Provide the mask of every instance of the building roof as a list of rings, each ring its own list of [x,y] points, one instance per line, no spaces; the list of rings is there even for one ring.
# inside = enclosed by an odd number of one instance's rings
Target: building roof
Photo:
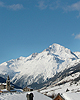
[[[59,96],[64,100],[79,100],[80,96],[80,92],[75,93],[67,92],[69,93],[64,93],[60,95],[61,94],[57,94],[55,98],[52,100],[54,100]]]
[[[8,92],[8,90],[6,89],[1,89],[2,92]]]
[[[6,83],[0,83],[0,85],[3,84],[1,85],[6,85]]]
[[[34,89],[30,87],[25,86],[27,87],[23,88],[24,89],[28,88],[29,89]]]
[[[54,100],[59,96],[64,100],[65,100],[62,95],[61,96],[59,92],[53,99]]]

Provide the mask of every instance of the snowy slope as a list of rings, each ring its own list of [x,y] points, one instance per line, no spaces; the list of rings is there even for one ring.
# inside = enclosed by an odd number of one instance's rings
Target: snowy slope
[[[40,91],[40,92],[49,96],[53,94],[56,94],[61,93],[59,94],[64,93],[66,93],[67,88],[69,91],[67,92],[71,92],[74,93],[80,91],[80,82],[79,80],[78,84],[79,85],[75,84],[70,85],[70,82],[69,82],[65,84],[52,87],[49,87],[45,89]]]
[[[80,58],[80,52],[74,52],[75,55],[79,58]]]
[[[23,92],[25,93],[4,93],[0,95],[0,100],[27,100],[27,97],[26,96],[28,92]],[[34,91],[32,92],[34,96],[34,98],[32,99],[37,100],[52,100],[52,99],[42,94],[37,92],[38,91]]]
[[[54,94],[54,98],[59,92],[65,99],[65,100],[78,100],[80,97],[80,80],[77,84],[72,84],[71,86],[69,81],[68,83],[62,85],[56,86],[50,88],[50,87],[40,91],[42,93],[48,96],[53,97]],[[66,91],[67,90],[69,91]],[[74,99],[73,98],[74,96]]]
[[[13,59],[9,61],[5,62],[1,64],[0,65],[0,74],[5,76],[9,75],[11,79],[11,80],[13,83],[19,85],[17,86],[26,87],[24,86],[29,85],[35,83],[39,84],[45,82],[49,79],[53,77],[58,73],[64,70],[66,69],[64,68],[68,68],[71,67],[74,63],[79,62],[79,58],[78,57],[76,54],[76,53],[71,52],[69,49],[62,46],[58,44],[54,44],[50,46],[42,52],[40,53],[34,53],[28,57],[20,57],[16,59]],[[71,66],[67,66],[69,65],[71,64]]]

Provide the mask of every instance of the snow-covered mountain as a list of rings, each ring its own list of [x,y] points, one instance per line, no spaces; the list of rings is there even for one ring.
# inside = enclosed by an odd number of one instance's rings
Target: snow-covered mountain
[[[39,84],[42,84],[48,81],[52,78],[53,80],[53,77],[59,73],[59,74],[66,70],[67,70],[68,73],[68,69],[75,65],[79,64],[80,62],[80,52],[71,52],[69,49],[62,46],[58,44],[54,44],[50,46],[46,49],[40,53],[34,53],[28,57],[20,57],[16,59],[13,59],[9,61],[5,62],[1,64],[0,65],[0,76],[4,77],[8,77],[6,76],[9,75],[11,79],[11,83],[12,82],[17,85],[23,87],[25,87],[27,85],[33,85],[31,86],[35,87]]]

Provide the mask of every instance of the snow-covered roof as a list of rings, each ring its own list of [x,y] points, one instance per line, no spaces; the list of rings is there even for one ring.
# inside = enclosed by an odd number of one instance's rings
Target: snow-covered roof
[[[30,87],[25,87],[24,90],[26,88],[30,89],[34,89]]]
[[[32,89],[34,88],[28,87],[26,88]]]
[[[1,85],[6,85],[6,83],[0,83],[0,85],[3,84]]]
[[[19,93],[21,94],[15,93],[11,93],[13,94],[8,93],[1,95],[0,96],[0,100],[27,100],[26,96],[28,92],[24,92],[26,93]],[[34,99],[32,100],[52,100],[52,99],[36,91],[34,91],[30,93],[33,93],[34,97]]]
[[[78,93],[73,93],[67,92],[69,93],[63,93],[62,95],[65,99],[66,100],[79,100],[80,98],[80,93],[76,92]]]
[[[2,92],[8,92],[8,90],[6,89],[1,89]]]

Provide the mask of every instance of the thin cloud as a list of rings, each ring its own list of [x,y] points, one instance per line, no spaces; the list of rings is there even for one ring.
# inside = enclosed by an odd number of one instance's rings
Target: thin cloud
[[[69,5],[65,7],[63,7],[64,11],[67,11],[65,12],[70,11],[78,11],[79,13],[79,15],[76,17],[80,17],[80,5],[80,1],[78,2],[77,2],[71,5]]]
[[[39,1],[37,7],[43,10],[44,9],[45,9],[49,6],[45,4],[45,1]]]
[[[76,35],[74,34],[73,32],[72,36]]]
[[[7,5],[3,2],[0,1],[0,7],[2,7],[14,10],[19,10],[23,8],[24,8],[22,4],[19,4]]]
[[[51,3],[50,5],[49,3],[49,8],[53,10],[56,9],[61,8],[61,6],[60,1],[56,0],[56,1]]]
[[[66,12],[73,11],[77,11],[79,13],[77,17],[78,19],[80,16],[80,1],[77,2],[70,5],[65,5],[67,4],[60,1],[62,0],[53,0],[55,1],[49,0],[39,0],[37,6],[35,6],[42,10],[47,8],[52,10],[59,9],[63,9],[65,13]]]
[[[38,9],[42,9],[42,10],[47,8],[52,10],[56,9],[60,7],[60,1],[58,0],[54,1],[48,0],[40,0],[39,2],[38,0],[38,5],[36,7],[40,8]]]
[[[80,11],[80,1],[78,2],[73,4],[64,8],[64,10],[69,11]]]
[[[75,39],[80,39],[80,34],[77,34],[75,37]]]
[[[15,4],[7,6],[7,8],[14,10],[19,10],[23,8],[23,5],[21,4]]]
[[[0,7],[5,7],[4,3],[0,1]]]

